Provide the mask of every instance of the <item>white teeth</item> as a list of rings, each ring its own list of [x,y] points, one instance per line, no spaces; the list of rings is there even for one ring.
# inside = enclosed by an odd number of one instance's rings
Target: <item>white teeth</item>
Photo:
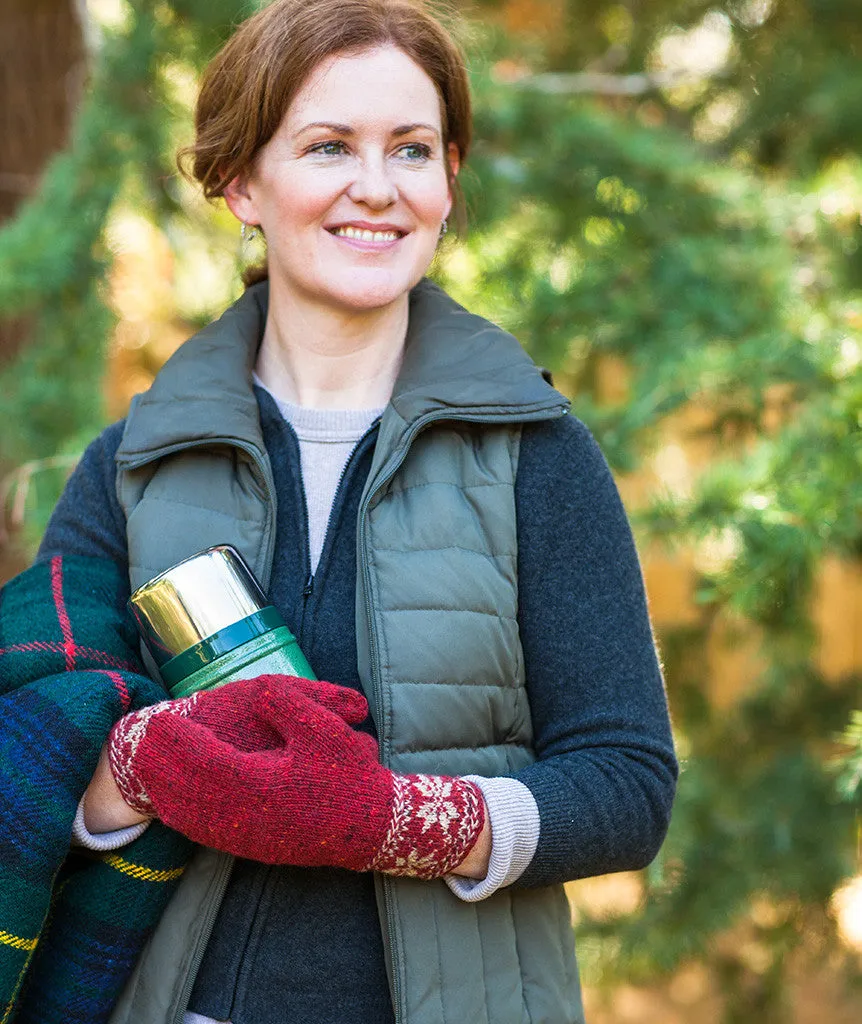
[[[373,231],[366,229],[359,229],[349,226],[337,227],[333,232],[335,235],[352,239],[373,242],[383,242],[396,240],[399,236],[398,231]]]

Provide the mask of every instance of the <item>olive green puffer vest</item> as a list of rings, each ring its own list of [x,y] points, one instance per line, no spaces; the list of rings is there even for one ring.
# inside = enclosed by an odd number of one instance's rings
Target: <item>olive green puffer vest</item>
[[[496,776],[510,774],[535,759],[517,619],[517,539],[514,494],[521,423],[565,414],[567,402],[545,382],[513,337],[459,307],[429,281],[413,289],[404,364],[384,415],[358,516],[356,617],[359,671],[379,735],[382,761],[397,771]],[[222,318],[181,347],[148,392],[134,404],[118,454],[118,493],[127,516],[131,585],[135,587],[178,560],[214,543],[232,543],[242,551],[267,589],[272,562],[275,520],[274,488],[249,379],[266,314],[266,284],[251,288]],[[397,1024],[580,1024],[583,1018],[568,905],[561,888],[506,889],[475,905],[459,901],[443,883],[377,876],[378,900]],[[231,859],[208,850],[198,852],[112,1016],[112,1024],[173,1024],[179,1022],[229,874]]]

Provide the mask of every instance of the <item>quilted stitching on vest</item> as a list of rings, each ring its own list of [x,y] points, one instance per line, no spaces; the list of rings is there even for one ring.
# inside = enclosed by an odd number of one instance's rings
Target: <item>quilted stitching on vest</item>
[[[388,762],[395,770],[460,774],[503,775],[531,761],[531,728],[517,618],[517,545],[514,492],[519,434],[518,428],[436,424],[417,436],[402,467],[368,514],[368,566],[374,592],[383,711],[388,720]]]

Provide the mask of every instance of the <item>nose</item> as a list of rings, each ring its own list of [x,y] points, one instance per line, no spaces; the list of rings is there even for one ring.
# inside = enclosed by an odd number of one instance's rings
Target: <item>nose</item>
[[[398,191],[385,160],[382,156],[370,155],[358,162],[355,176],[348,190],[348,195],[354,202],[363,204],[373,209],[383,209],[394,203],[398,197]]]

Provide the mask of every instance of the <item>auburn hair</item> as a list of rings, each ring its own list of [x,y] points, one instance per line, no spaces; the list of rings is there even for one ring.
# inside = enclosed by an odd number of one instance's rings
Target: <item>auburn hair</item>
[[[463,51],[428,5],[420,0],[276,0],[241,24],[204,71],[195,113],[195,143],[179,152],[180,169],[199,182],[207,199],[220,197],[231,180],[251,167],[256,155],[275,133],[293,99],[318,63],[335,54],[361,51],[383,45],[395,45],[424,70],[434,84],[440,96],[444,154],[453,142],[463,163],[473,138],[471,101]],[[445,160],[459,224],[463,221],[463,199],[449,165]],[[249,276],[258,279],[266,275],[264,268],[254,268]]]

